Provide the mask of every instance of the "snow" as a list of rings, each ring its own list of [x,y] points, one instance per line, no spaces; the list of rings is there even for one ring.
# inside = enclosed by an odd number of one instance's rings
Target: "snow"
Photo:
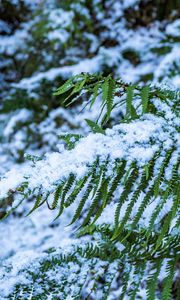
[[[18,112],[20,113],[17,113],[13,116],[11,118],[9,122],[5,128],[4,131],[4,135],[5,137],[8,136],[13,133],[13,130],[16,125],[17,125],[18,121],[22,122],[26,122],[28,120],[32,117],[32,113],[28,110],[27,109],[23,109]]]
[[[27,40],[27,31],[31,24],[26,24],[22,30],[17,30],[13,36],[1,36],[0,45],[0,53],[4,53],[3,52],[7,53],[7,55],[14,55],[19,48],[24,49],[25,47],[25,43]],[[23,40],[23,44],[22,42]]]
[[[170,73],[173,64],[179,66],[180,68],[180,47],[176,46],[175,46],[170,53],[166,55],[157,68],[154,75],[155,77],[154,81],[158,81],[158,79],[164,77],[164,81],[167,82],[171,82],[171,79],[168,78],[168,73]],[[177,74],[172,82],[172,83],[176,84],[177,89],[178,88],[180,87],[179,82],[179,75]],[[178,73],[178,70],[177,71]]]
[[[178,37],[179,37],[180,33],[180,20],[178,19],[176,20],[172,23],[168,24],[166,28],[166,33],[171,36]]]
[[[99,57],[95,57],[91,59],[86,59],[81,62],[75,65],[69,66],[65,66],[56,68],[52,68],[48,71],[44,72],[40,72],[36,75],[35,75],[30,78],[26,78],[22,79],[19,83],[15,84],[13,84],[14,87],[26,89],[30,90],[38,86],[40,81],[43,79],[50,80],[48,81],[53,81],[57,76],[61,76],[62,78],[67,79],[68,77],[76,75],[82,72],[93,73],[95,73],[99,71]]]
[[[72,4],[70,10],[57,8],[56,1],[27,0],[23,2],[31,9],[26,21],[13,31],[10,24],[0,19],[0,74],[1,88],[5,90],[1,97],[0,110],[5,99],[10,97],[12,91],[26,90],[25,102],[29,95],[38,105],[44,99],[51,101],[49,86],[53,89],[55,80],[61,82],[81,72],[113,72],[115,77],[121,77],[125,82],[142,83],[152,77],[152,85],[176,89],[180,87],[179,67],[180,63],[180,55],[178,39],[179,35],[180,19],[152,22],[146,27],[141,26],[133,27],[126,20],[124,12],[132,8],[138,10],[139,0],[105,1],[106,13],[101,9],[98,0],[93,0],[97,24],[93,20],[88,8],[84,8],[82,3]],[[67,178],[71,171],[75,173],[77,180],[86,174],[90,163],[92,164],[98,154],[102,163],[109,157],[108,175],[112,176],[114,162],[117,158],[128,160],[128,167],[131,161],[135,161],[142,167],[147,164],[157,150],[161,149],[162,156],[155,165],[154,174],[158,172],[167,149],[171,148],[173,143],[176,143],[177,150],[173,153],[168,166],[165,171],[165,180],[169,181],[172,174],[172,168],[179,156],[179,134],[176,129],[179,125],[179,118],[164,102],[154,99],[154,105],[165,115],[162,117],[146,116],[129,124],[114,125],[111,129],[107,129],[105,135],[89,133],[89,129],[84,121],[85,117],[96,121],[100,107],[100,101],[96,102],[90,112],[86,109],[82,112],[82,104],[66,109],[57,105],[48,111],[48,107],[42,106],[42,117],[37,123],[34,111],[26,108],[18,109],[9,113],[0,112],[0,213],[4,208],[4,198],[29,178],[29,188],[40,187],[45,194],[49,190],[53,193],[59,181]],[[65,227],[71,220],[76,207],[73,205],[65,211],[59,220],[52,222],[58,212],[51,211],[44,205],[28,217],[23,217],[31,209],[35,199],[23,202],[9,218],[1,222],[0,231],[1,240],[0,255],[0,299],[7,300],[18,283],[33,287],[33,281],[28,270],[39,277],[34,287],[38,299],[44,290],[41,284],[41,275],[40,266],[42,262],[65,253],[71,253],[74,246],[80,245],[85,248],[86,242],[90,242],[90,237],[76,238],[75,227]],[[108,264],[97,259],[92,262],[77,256],[78,263],[71,262],[54,267],[46,272],[45,276],[63,288],[68,300],[79,291],[79,285],[84,284],[82,297],[86,298],[93,287],[95,275],[101,277]],[[114,196],[114,201],[107,205],[96,224],[101,225],[105,223],[112,227],[118,200],[124,187],[120,186]],[[147,228],[154,209],[160,205],[162,199],[158,196],[146,207],[138,224],[138,228]],[[58,136],[65,133],[76,133],[85,135],[72,151],[67,151]],[[160,222],[172,207],[172,197],[168,198],[156,221],[156,226],[158,231]],[[112,290],[108,300],[118,299],[122,291],[118,281],[114,280]],[[26,152],[33,155],[41,156],[45,155],[43,159],[34,164],[30,161],[19,163]],[[112,117],[112,124],[119,124],[125,108],[114,110]],[[177,214],[171,222],[169,234],[178,236]],[[142,192],[134,205],[131,220],[145,197]],[[78,27],[80,38],[74,35],[74,21],[76,17],[80,20]],[[102,285],[97,292],[92,292],[92,299],[102,299]],[[49,291],[51,285],[46,280],[45,287],[48,299],[53,299],[54,295]],[[32,53],[37,59],[37,64],[29,73],[29,69]],[[135,62],[124,55],[129,51],[135,53],[139,59]],[[14,192],[13,208],[23,198]],[[122,206],[120,220],[125,215],[129,198]],[[38,27],[46,32],[41,40],[32,34],[38,35]],[[137,296],[146,299],[144,283]],[[103,241],[97,233],[92,239],[94,244]],[[112,275],[118,274],[115,263],[110,265]],[[163,265],[159,279],[162,280],[167,273]],[[20,0],[9,0],[13,5],[18,6]],[[125,250],[124,244],[117,244],[119,251]],[[50,248],[55,249],[54,254],[46,254]],[[65,297],[58,289],[59,300]],[[48,87],[42,85],[44,79],[49,83]],[[92,274],[89,274],[90,262],[93,266]],[[44,47],[39,58],[39,46]],[[160,53],[163,48],[167,47],[167,53]],[[28,75],[22,71],[27,65]],[[61,284],[67,276],[67,285]],[[89,198],[86,204],[87,208],[91,202]],[[34,91],[40,89],[40,96]],[[73,283],[78,278],[78,286]],[[124,295],[124,300],[130,298]],[[84,26],[85,19],[88,23]]]
[[[106,129],[106,135],[90,133],[87,137],[81,139],[74,149],[70,151],[65,150],[60,153],[56,152],[54,153],[46,154],[45,160],[39,161],[36,163],[36,167],[31,168],[30,166],[19,172],[15,169],[6,174],[5,178],[2,178],[0,182],[0,198],[6,197],[10,186],[13,191],[23,182],[25,177],[27,177],[29,182],[29,187],[31,190],[42,185],[45,192],[51,191],[54,184],[67,177],[71,173],[76,174],[76,178],[79,179],[83,177],[87,172],[89,163],[91,166],[98,155],[103,162],[109,157],[112,162],[118,159],[124,159],[130,161],[135,161],[142,166],[148,163],[152,158],[155,153],[165,145],[165,148],[172,146],[172,142],[168,144],[163,142],[170,140],[174,142],[174,136],[178,138],[176,130],[171,125],[167,125],[163,118],[148,115],[144,118],[133,122],[129,124],[124,124],[116,125],[111,129]],[[151,144],[153,140],[154,145]]]
[[[60,246],[66,248],[73,243],[73,239],[70,235],[71,231],[69,227],[64,228],[64,224],[67,224],[69,217],[68,213],[62,217],[61,222],[57,222],[52,227],[52,212],[46,209],[44,209],[36,212],[27,218],[15,218],[11,216],[8,221],[2,223],[0,228],[1,240],[1,245],[6,245],[6,247],[1,249],[1,254],[0,263],[1,267],[0,276],[1,283],[0,290],[1,297],[7,297],[12,291],[16,283],[29,283],[29,279],[20,271],[35,264],[36,269],[38,266],[38,262],[36,263],[39,257],[42,259],[47,257],[45,251],[51,248]],[[5,278],[4,277],[5,268],[10,269]],[[11,236],[11,240],[7,240],[7,236]],[[6,235],[3,234],[6,229],[7,235]],[[23,235],[19,234],[23,231]]]
[[[130,8],[130,7],[136,5],[134,4],[139,4],[137,3],[141,1],[138,0],[125,0],[127,1],[123,1],[123,6],[125,9]]]
[[[55,9],[51,11],[49,16],[49,20],[52,24],[51,26],[54,28],[60,27],[61,28],[65,28],[71,25],[73,17],[74,17],[74,13],[72,11],[68,12],[63,10],[64,9]]]

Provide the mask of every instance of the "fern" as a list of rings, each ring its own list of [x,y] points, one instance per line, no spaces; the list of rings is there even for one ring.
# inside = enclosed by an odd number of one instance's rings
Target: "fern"
[[[132,107],[133,97],[134,87],[133,85],[128,87],[127,88],[127,92],[126,107],[126,117],[129,118],[132,114]]]
[[[131,286],[130,291],[129,290],[128,294],[130,300],[135,300],[139,289],[140,289],[141,282],[143,278],[146,265],[145,263],[137,263],[132,267],[134,267],[133,282]]]
[[[31,170],[16,187],[13,192],[20,193],[26,198],[36,196],[36,200],[30,214],[46,202],[51,210],[57,210],[56,220],[69,208],[73,210],[72,218],[69,225],[73,225],[79,238],[83,240],[83,245],[71,248],[69,254],[60,252],[52,254],[50,259],[46,257],[35,274],[30,274],[32,281],[32,287],[36,287],[38,275],[42,277],[41,287],[43,291],[41,295],[42,300],[48,293],[55,298],[59,297],[65,299],[70,294],[73,299],[80,299],[85,284],[93,277],[93,284],[89,290],[89,294],[82,296],[86,299],[91,296],[95,297],[101,288],[102,299],[107,299],[112,284],[115,280],[121,287],[120,300],[127,296],[130,300],[137,299],[140,287],[145,284],[147,299],[152,300],[159,296],[158,285],[159,275],[162,267],[167,263],[166,272],[161,295],[163,300],[171,299],[171,291],[177,263],[179,256],[179,239],[177,234],[180,224],[178,216],[179,208],[179,177],[178,173],[179,165],[176,143],[178,137],[177,116],[178,94],[154,88],[127,84],[115,79],[111,76],[93,75],[83,73],[68,80],[62,87],[57,90],[57,95],[66,95],[66,103],[69,104],[86,94],[90,99],[87,104],[91,107],[96,101],[100,101],[101,111],[97,121],[85,120],[93,132],[87,137],[77,135],[72,142],[70,134],[61,138],[67,143],[68,149],[57,155],[62,165],[54,166],[49,158],[33,159],[33,166]],[[60,283],[52,282],[48,277],[48,273],[52,270],[66,270],[69,261],[78,266],[77,278],[69,282],[67,276],[69,270],[61,275]],[[124,115],[119,124],[112,127],[111,120],[112,111],[121,108]],[[33,294],[35,289],[22,285],[18,285],[15,294],[20,298],[22,293]],[[90,241],[86,244],[82,238],[89,236]],[[64,152],[70,165],[64,164]],[[50,167],[50,176],[42,173]],[[147,213],[149,224],[143,224]],[[89,271],[83,271],[84,265],[88,264]],[[78,273],[82,275],[82,279],[78,285]],[[148,137],[144,134],[147,127],[150,133]],[[70,290],[70,284],[75,286],[75,292]],[[97,268],[102,265],[102,275]],[[43,188],[44,179],[47,187]]]
[[[41,205],[42,195],[38,195],[38,196],[33,207],[27,215],[27,216],[31,214],[33,212]]]
[[[147,300],[151,300],[155,299],[156,289],[158,277],[161,270],[162,260],[160,259],[152,263],[151,264],[150,274],[152,271],[153,273],[148,276],[147,283]]]
[[[162,299],[165,300],[170,300],[171,298],[171,294],[173,278],[175,263],[175,261],[173,260],[169,260],[167,264],[166,271],[166,277],[163,282],[163,288]]]
[[[57,219],[62,213],[64,209],[65,202],[65,198],[67,193],[70,189],[74,182],[75,178],[74,174],[70,174],[70,175],[67,181],[63,186],[62,190],[62,194],[60,199],[59,212],[56,218],[54,219]],[[57,192],[57,191],[56,189],[55,197],[58,197],[59,196]],[[58,198],[56,202],[57,204],[58,202]]]
[[[59,184],[59,185],[56,190],[54,196],[54,200],[52,204],[52,209],[55,209],[58,205],[59,199],[60,199],[63,187],[63,183]]]
[[[75,146],[76,142],[80,140],[83,136],[78,134],[63,134],[65,135],[60,135],[59,138],[65,141],[68,151],[69,150],[73,149]]]
[[[103,84],[102,85],[102,98],[104,103],[106,103],[107,111],[107,117],[109,120],[110,116],[113,106],[113,102],[115,86],[115,83],[111,76],[109,75],[105,80]]]
[[[60,95],[65,93],[74,88],[75,84],[77,79],[81,78],[81,75],[74,75],[76,76],[72,77],[68,80],[59,88],[57,90],[54,94],[55,95]]]
[[[85,119],[85,120],[93,132],[97,133],[101,133],[104,134],[105,133],[103,129],[96,123],[88,119]]]
[[[119,220],[120,211],[123,204],[126,200],[128,196],[131,191],[132,187],[134,183],[138,177],[138,173],[136,168],[134,167],[126,182],[125,183],[124,189],[120,197],[115,213],[115,228],[118,228]]]
[[[146,113],[148,105],[149,97],[149,93],[150,89],[149,86],[144,86],[146,87],[143,87],[141,92],[142,106],[142,112],[143,114]]]

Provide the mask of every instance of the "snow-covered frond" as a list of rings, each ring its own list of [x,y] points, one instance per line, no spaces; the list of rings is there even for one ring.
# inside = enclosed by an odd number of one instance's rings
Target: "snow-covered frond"
[[[90,98],[89,103],[91,107],[95,102],[98,94],[102,95],[102,108],[106,109],[100,124],[87,120],[93,132],[84,137],[80,136],[67,136],[67,143],[71,142],[69,150],[60,147],[60,152],[47,154],[44,158],[29,156],[30,163],[18,170],[13,168],[0,182],[0,192],[1,198],[5,198],[12,194],[17,193],[21,195],[19,204],[15,203],[7,215],[28,198],[35,198],[34,205],[28,214],[33,212],[42,205],[47,204],[48,208],[57,211],[56,219],[60,217],[65,210],[71,206],[74,211],[70,223],[79,228],[79,236],[91,236],[102,235],[101,243],[105,240],[109,257],[120,266],[125,263],[124,259],[128,257],[126,264],[133,264],[133,272],[131,277],[133,289],[128,288],[128,273],[123,268],[122,296],[126,294],[134,300],[138,292],[140,284],[148,267],[153,270],[153,275],[147,278],[147,299],[154,299],[159,274],[161,267],[167,261],[167,274],[162,295],[165,300],[171,295],[171,284],[178,255],[179,225],[179,186],[178,182],[179,162],[179,140],[177,110],[178,96],[177,92],[148,87],[141,87],[124,83],[118,80],[114,80],[111,74],[107,77],[85,74],[81,74],[72,78],[57,90],[56,95],[66,94],[66,103],[72,103],[74,97],[85,92]],[[85,257],[89,264],[93,263],[98,259],[107,261],[107,254],[103,248],[99,250],[95,247],[89,246],[80,251],[80,256]],[[111,128],[107,128],[112,112],[117,106],[121,106],[124,118]],[[46,262],[48,269],[39,270],[46,278],[53,268],[62,267],[68,277],[61,256],[58,261]],[[17,287],[15,294],[34,292],[24,284]],[[65,297],[68,290],[68,279],[61,279],[63,284],[61,298]],[[32,275],[31,283],[37,294],[36,276]],[[78,300],[84,280],[79,288],[75,286]],[[42,283],[41,287],[47,294],[48,284]],[[122,243],[123,251],[117,252],[118,243]],[[79,269],[83,272],[84,261]],[[76,255],[72,254],[74,260],[79,250],[76,249]],[[107,272],[105,276],[111,277],[111,273]],[[63,288],[67,284],[67,290]],[[73,300],[77,296],[73,294]]]

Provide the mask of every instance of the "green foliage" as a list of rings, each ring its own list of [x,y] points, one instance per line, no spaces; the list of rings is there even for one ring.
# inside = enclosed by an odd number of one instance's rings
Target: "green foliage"
[[[126,244],[126,248],[122,250],[118,250],[118,244],[110,243],[108,236],[112,233],[108,226],[95,226],[92,230],[84,230],[83,235],[89,233],[93,236],[93,232],[99,232],[102,236],[95,242],[86,242],[82,245],[74,246],[67,250],[65,254],[61,249],[49,249],[42,259],[36,259],[30,269],[27,268],[21,271],[24,276],[28,277],[31,284],[18,284],[12,297],[16,297],[11,299],[24,299],[24,297],[32,297],[32,299],[38,299],[39,296],[42,299],[47,299],[47,295],[53,296],[53,299],[65,298],[69,295],[74,299],[86,299],[86,294],[82,291],[92,279],[94,283],[89,295],[96,297],[96,293],[101,292],[102,299],[108,299],[108,295],[110,290],[112,281],[116,281],[117,284],[122,286],[122,292],[119,298],[123,300],[126,294],[132,299],[136,299],[139,287],[142,283],[147,285],[147,300],[157,299],[156,295],[156,291],[159,275],[163,261],[163,257],[156,257],[150,256],[149,247],[145,248],[142,243],[139,245],[139,241],[143,239],[143,232],[140,238],[134,234],[130,237]],[[161,295],[162,299],[171,299],[170,294],[173,270],[178,257],[168,259],[166,270],[166,276],[163,283],[163,289]],[[132,241],[136,242],[139,246],[138,250],[133,249]],[[57,278],[50,277],[53,271],[57,274]],[[144,278],[145,268],[150,275]],[[121,274],[120,278],[116,276],[117,272]],[[141,256],[137,253],[141,251]],[[152,241],[148,244],[151,245]]]
[[[89,244],[84,247],[78,247],[68,256],[61,255],[54,259],[43,262],[38,272],[44,276],[43,282],[47,280],[48,284],[41,284],[43,290],[42,299],[51,286],[50,293],[55,293],[53,299],[58,299],[57,283],[52,283],[46,275],[47,270],[53,270],[57,265],[66,269],[64,264],[71,260],[78,264],[83,260],[80,269],[81,271],[86,260],[89,264],[90,274],[97,261],[108,261],[108,266],[104,271],[104,283],[102,288],[100,277],[96,277],[91,292],[94,296],[100,287],[103,294],[102,299],[107,299],[112,280],[115,280],[115,274],[110,266],[113,262],[117,262],[117,269],[121,275],[118,283],[122,286],[121,300],[127,294],[130,300],[137,299],[138,292],[143,281],[146,281],[146,292],[148,300],[156,300],[160,272],[163,265],[167,263],[166,272],[167,276],[164,280],[160,299],[167,300],[171,299],[171,291],[177,263],[179,256],[179,237],[170,233],[171,222],[176,219],[175,230],[179,229],[177,214],[179,210],[179,161],[173,160],[177,149],[174,142],[167,151],[161,143],[158,149],[148,163],[140,165],[135,161],[129,163],[128,158],[111,160],[107,156],[104,160],[98,156],[88,165],[86,173],[80,178],[76,179],[76,173],[72,173],[56,182],[48,192],[44,192],[43,187],[39,187],[35,190],[30,190],[27,178],[27,184],[23,186],[22,192],[23,196],[36,195],[36,199],[33,207],[29,213],[31,213],[45,202],[51,210],[58,210],[56,219],[60,217],[65,210],[72,205],[74,212],[71,222],[78,229],[77,236],[89,235],[92,241],[96,240],[97,235],[101,237],[97,244]],[[156,99],[165,105],[167,109],[176,115],[176,110],[178,103],[178,93],[147,86],[143,87],[124,83],[120,79],[116,80],[110,75],[106,76],[86,74],[81,74],[73,77],[57,90],[56,95],[66,95],[65,101],[66,105],[70,105],[83,95],[87,94],[90,99],[87,104],[91,107],[100,97],[101,101],[101,111],[97,122],[86,120],[88,124],[94,133],[102,133],[106,137],[106,132],[102,127],[107,125],[113,111],[117,107],[121,107],[124,112],[122,123],[131,124],[134,120],[143,118],[147,113],[166,119],[166,112],[158,108]],[[117,204],[111,224],[98,225],[98,221],[109,204]],[[142,227],[143,215],[147,207],[158,198],[159,204],[154,207],[148,226]],[[70,134],[62,137],[71,152],[82,136]],[[61,297],[66,298],[69,285],[68,278],[63,278],[60,284]],[[73,299],[79,299],[81,291],[87,277],[87,273],[77,290],[77,294],[73,294]],[[160,214],[167,201],[172,201],[171,208],[161,218]],[[20,290],[30,293],[26,286],[17,286],[16,295],[20,295]],[[32,274],[32,284],[35,288],[39,273],[37,277]],[[139,206],[135,208],[140,195],[142,199]],[[35,163],[39,158],[28,157]],[[113,168],[113,177],[107,172]],[[151,142],[153,147],[156,142],[152,137]],[[122,250],[117,249],[119,244],[123,246]],[[78,285],[78,279],[72,283]],[[164,175],[169,172],[169,179]],[[49,197],[53,193],[53,200]],[[127,285],[131,279],[131,286]],[[127,204],[125,210],[123,204]]]
[[[123,82],[119,79],[114,79],[110,74],[106,77],[102,75],[97,75],[81,73],[81,74],[75,76],[70,79],[53,94],[58,95],[65,94],[66,96],[63,102],[68,106],[77,101],[81,97],[85,95],[89,96],[89,101],[85,105],[85,106],[89,105],[91,108],[100,95],[102,101],[101,102],[101,108],[99,116],[102,120],[101,122],[104,126],[110,118],[111,112],[118,106],[123,106],[126,102],[126,115],[124,115],[124,121],[135,119],[148,112],[152,112],[157,115],[157,110],[152,100],[154,97],[158,97],[162,101],[168,104],[168,99],[176,99],[179,97],[179,92],[166,90],[161,91],[161,88],[151,88],[148,86],[140,87],[137,85],[128,84]],[[173,111],[175,111],[177,104],[177,100],[174,103],[175,107]],[[140,100],[140,104],[138,103],[137,98],[141,99]],[[126,100],[123,98],[126,94]],[[119,98],[117,103],[116,97]],[[69,93],[66,95],[67,90]]]
[[[103,129],[96,123],[88,119],[85,119],[85,120],[91,129],[94,133],[100,133],[104,134],[105,133]]]
[[[76,144],[76,142],[77,142],[84,136],[77,134],[63,134],[65,135],[60,135],[59,137],[60,139],[65,141],[66,145],[68,150],[70,150],[74,148]]]

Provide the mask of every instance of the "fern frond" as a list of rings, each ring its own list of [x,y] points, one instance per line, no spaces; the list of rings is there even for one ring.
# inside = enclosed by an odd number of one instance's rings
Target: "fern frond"
[[[67,80],[64,84],[60,86],[54,94],[55,95],[59,95],[63,94],[67,92],[76,86],[77,81],[78,82],[78,86],[79,86],[79,82],[78,80],[82,78],[82,76],[83,75],[80,74],[76,75]]]
[[[129,289],[128,295],[130,300],[135,300],[139,289],[140,289],[140,285],[143,278],[146,266],[146,263],[136,263],[138,264],[134,264],[134,270],[132,278],[130,290]]]
[[[83,222],[82,225],[83,226],[87,225],[91,217],[94,213],[94,212],[97,208],[102,197],[101,198],[102,189],[103,191],[103,186],[106,180],[105,178],[106,166],[107,168],[107,163],[106,163],[101,167],[99,175],[99,180],[98,185],[96,189],[96,191],[92,200],[92,202],[88,210],[88,213],[86,217],[85,217]]]
[[[62,191],[64,184],[65,183],[61,183],[61,185],[60,183],[56,190],[54,196],[54,200],[52,204],[52,209],[56,209],[57,205],[58,207],[58,202],[61,196]]]
[[[138,173],[137,168],[136,168],[133,163],[131,170],[132,170],[131,173],[125,183],[123,191],[118,201],[117,208],[116,208],[114,220],[115,220],[115,226],[116,232],[119,225],[119,217],[121,209],[121,208],[123,204],[126,200],[127,199],[129,194],[131,191],[134,184],[138,178]],[[129,169],[128,172],[129,174]]]
[[[144,174],[142,174],[141,180],[137,188],[133,193],[132,198],[131,198],[126,210],[125,214],[120,223],[120,225],[117,229],[115,234],[115,238],[116,238],[120,235],[121,235],[122,230],[123,230],[126,223],[127,222],[132,211],[132,209],[138,198],[141,192],[146,188],[149,183],[146,179],[146,174],[144,171]]]
[[[150,90],[149,86],[144,86],[146,87],[143,87],[141,91],[142,107],[142,114],[146,113],[149,99],[149,94]]]
[[[117,161],[117,166],[116,166],[114,171],[115,173],[115,177],[113,179],[112,183],[110,187],[107,195],[108,199],[108,201],[110,201],[112,197],[114,192],[115,192],[117,188],[120,183],[121,180],[124,175],[125,165],[126,167],[126,163],[127,162],[123,161],[119,163]]]
[[[39,274],[45,274],[48,288],[54,284],[47,276],[47,272],[56,267],[64,269],[69,262],[75,263],[80,270],[76,278],[76,282],[85,264],[88,263],[89,273],[85,271],[83,279],[73,295],[70,291],[70,286],[67,280],[67,273],[62,274],[60,286],[61,292],[59,298],[66,299],[67,294],[79,300],[82,287],[87,279],[97,272],[96,276],[89,293],[95,296],[102,278],[95,265],[103,263],[103,275],[104,285],[102,299],[106,299],[113,277],[121,287],[121,294],[120,299],[127,297],[132,300],[137,298],[142,281],[146,286],[147,300],[154,300],[157,295],[158,282],[161,268],[168,261],[166,270],[167,276],[164,280],[164,287],[162,293],[162,299],[167,300],[171,299],[171,289],[174,278],[174,272],[179,251],[178,246],[179,242],[178,233],[180,222],[178,215],[180,194],[179,187],[179,173],[178,150],[176,144],[178,140],[178,126],[176,109],[178,104],[177,95],[155,88],[126,84],[109,76],[86,74],[80,74],[67,82],[56,93],[65,96],[67,105],[73,102],[83,95],[89,97],[88,105],[92,107],[97,97],[101,99],[101,109],[97,122],[86,120],[93,132],[86,137],[77,137],[77,143],[71,144],[69,149],[40,160],[33,159],[33,167],[27,169],[14,185],[12,190],[20,193],[26,198],[35,196],[35,202],[30,214],[46,201],[49,209],[58,209],[57,218],[70,206],[75,207],[70,224],[78,227],[77,235],[82,239],[82,245],[78,246],[68,254],[53,255],[41,264]],[[121,108],[124,114],[119,123],[111,128],[111,115],[114,110]],[[0,181],[0,190],[3,198],[8,192],[6,177]],[[83,235],[88,235],[90,242],[86,244],[83,239]],[[42,285],[43,293],[41,297],[47,294],[47,287]],[[115,273],[112,269],[121,274],[120,278],[116,278]],[[32,279],[33,284],[37,283],[35,275]],[[10,173],[10,183],[14,173]],[[17,294],[20,298],[20,285]],[[67,136],[68,143],[72,137]],[[27,287],[21,286],[23,292]],[[48,293],[54,292],[50,287]],[[114,261],[117,265],[111,268]],[[103,129],[98,123],[100,119]],[[57,292],[56,282],[54,291]],[[127,283],[131,279],[131,286]]]
[[[120,300],[124,300],[125,294],[127,293],[129,281],[131,277],[131,271],[133,267],[129,262],[122,264],[121,268],[122,272],[121,281],[122,279],[121,286],[121,293],[119,299]]]
[[[93,183],[95,182],[98,175],[99,174],[97,170],[98,170],[99,160],[97,159],[93,165],[91,169],[91,173],[87,176],[85,181],[87,181],[89,176],[90,176],[90,179],[88,183],[85,191],[75,212],[75,213],[70,223],[71,224],[73,224],[80,216],[84,206],[86,202],[87,201],[90,194],[93,189]],[[77,192],[77,196],[81,189],[83,188],[80,188],[80,190],[78,186]],[[71,202],[75,200],[74,196],[71,201]],[[82,187],[84,186],[84,182],[83,185]]]
[[[132,116],[132,107],[133,97],[134,89],[135,89],[134,85],[130,85],[132,86],[127,87],[127,91],[126,106],[126,117],[129,118]]]
[[[98,133],[104,134],[105,132],[98,124],[88,119],[85,119],[85,120],[90,128],[91,128],[93,132]]]
[[[69,207],[75,200],[80,192],[81,192],[88,180],[88,176],[83,177],[85,178],[79,180],[73,190],[67,198],[64,204],[64,207]]]
[[[115,82],[111,76],[110,74],[105,80],[103,84],[102,85],[102,99],[104,103],[106,103],[107,113],[107,117],[109,120],[113,106],[113,102],[115,87],[116,86]]]
[[[180,205],[179,201],[180,197],[180,190],[179,188],[178,194],[174,196],[172,208],[171,209],[167,216],[166,216],[161,230],[159,234],[158,240],[157,241],[155,250],[158,249],[158,248],[162,242],[164,237],[168,231],[172,220],[176,214],[178,212],[179,212]]]
[[[41,205],[42,195],[43,194],[41,194],[37,196],[35,203],[33,207],[30,211],[26,216],[30,215],[32,213]]]
[[[158,277],[160,273],[162,264],[162,260],[160,259],[159,259],[156,261],[151,263],[151,267],[149,273],[150,273],[147,280],[147,285],[146,290],[147,300],[153,300],[155,299],[155,295],[158,281]]]
[[[172,151],[173,150],[168,150],[170,151],[167,151],[165,158],[161,165],[159,172],[159,174],[156,179],[154,187],[154,193],[155,197],[157,197],[159,193],[159,188],[162,181],[164,177],[164,173],[165,169],[166,168],[169,161],[171,157]]]
[[[59,207],[59,212],[55,219],[56,220],[62,213],[64,208],[65,200],[66,195],[72,186],[75,180],[75,176],[74,174],[70,174],[68,179],[66,183],[64,185],[62,189],[62,194],[60,199],[61,199]]]
[[[176,261],[174,261],[174,258],[173,260],[169,260],[167,263],[166,270],[166,277],[163,282],[163,289],[162,296],[162,300],[168,300],[172,299],[172,285],[174,274],[174,270]]]

